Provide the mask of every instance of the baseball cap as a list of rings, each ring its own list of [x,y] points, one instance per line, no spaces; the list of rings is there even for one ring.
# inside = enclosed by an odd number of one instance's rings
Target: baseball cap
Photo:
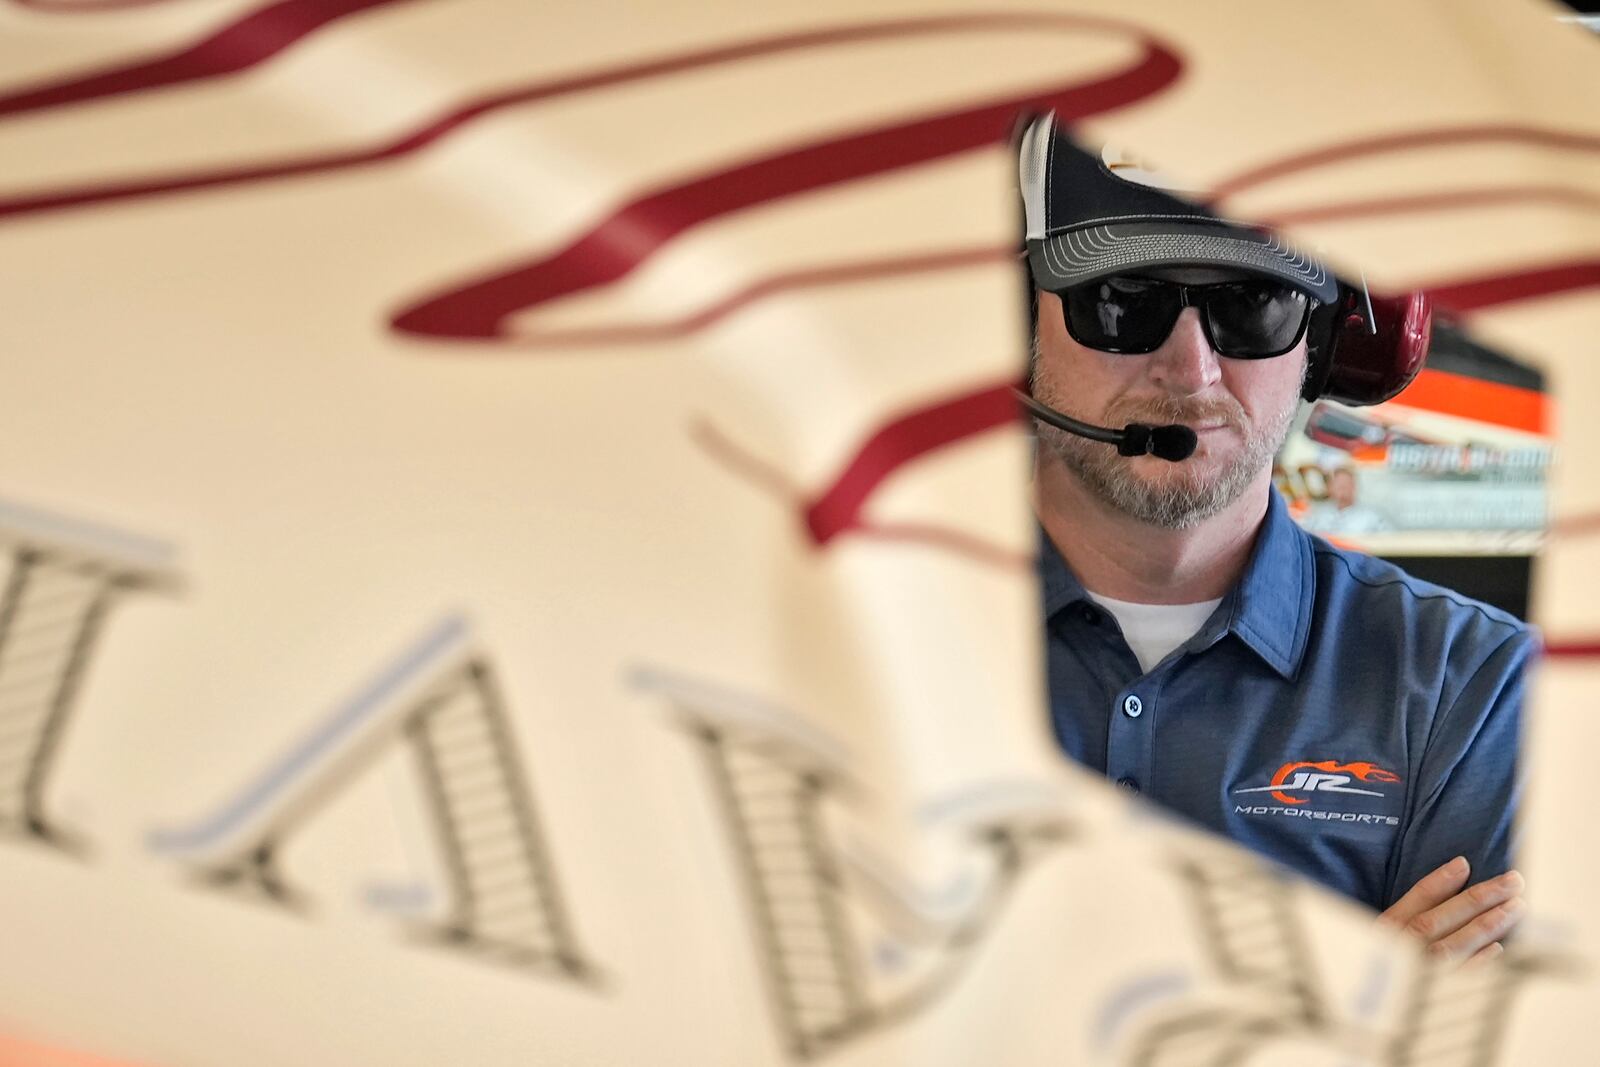
[[[1112,274],[1133,273],[1145,268],[1172,266],[1212,266],[1245,270],[1290,282],[1326,305],[1338,299],[1338,279],[1321,264],[1272,236],[1225,220],[1152,184],[1153,176],[1136,168],[1113,168],[1104,153],[1100,158],[1083,150],[1057,128],[1052,115],[1035,118],[1020,141],[1019,179],[1025,207],[1027,256],[1038,288],[1055,291]]]

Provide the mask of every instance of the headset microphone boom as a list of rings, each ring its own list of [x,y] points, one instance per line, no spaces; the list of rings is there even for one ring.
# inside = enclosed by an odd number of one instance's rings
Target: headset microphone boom
[[[1195,430],[1180,424],[1157,426],[1133,422],[1120,430],[1083,423],[1045,405],[1021,390],[1015,390],[1017,397],[1034,417],[1067,432],[1092,440],[1116,445],[1119,455],[1131,457],[1150,454],[1172,462],[1182,461],[1192,455],[1197,447],[1198,438]]]

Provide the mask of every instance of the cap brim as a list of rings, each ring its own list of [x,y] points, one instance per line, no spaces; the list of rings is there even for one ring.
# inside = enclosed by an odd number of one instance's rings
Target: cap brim
[[[1201,266],[1243,270],[1278,278],[1295,285],[1325,304],[1334,302],[1338,294],[1338,280],[1320,264],[1273,237],[1222,225],[1161,221],[1090,226],[1027,242],[1030,267],[1037,285],[1046,290],[1062,289],[1109,275],[1160,267]]]

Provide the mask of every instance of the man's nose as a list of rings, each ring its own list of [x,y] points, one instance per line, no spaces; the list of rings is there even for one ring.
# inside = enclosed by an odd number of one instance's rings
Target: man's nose
[[[1165,343],[1152,356],[1149,371],[1150,380],[1171,394],[1184,396],[1202,393],[1221,379],[1220,357],[1212,348],[1204,332],[1197,308],[1184,308]]]

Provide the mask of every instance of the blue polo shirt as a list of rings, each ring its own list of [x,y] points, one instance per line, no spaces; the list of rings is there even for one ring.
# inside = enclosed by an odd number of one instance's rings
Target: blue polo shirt
[[[1042,537],[1040,567],[1046,624],[1049,701],[1055,736],[1068,755],[1133,791],[1376,909],[1386,908],[1429,871],[1460,853],[1470,859],[1474,882],[1509,869],[1518,785],[1516,766],[1526,671],[1538,648],[1532,630],[1508,614],[1418,579],[1375,557],[1343,551],[1297,527],[1276,490],[1241,579],[1193,637],[1144,674],[1113,617],[1091,600],[1047,537]]]

